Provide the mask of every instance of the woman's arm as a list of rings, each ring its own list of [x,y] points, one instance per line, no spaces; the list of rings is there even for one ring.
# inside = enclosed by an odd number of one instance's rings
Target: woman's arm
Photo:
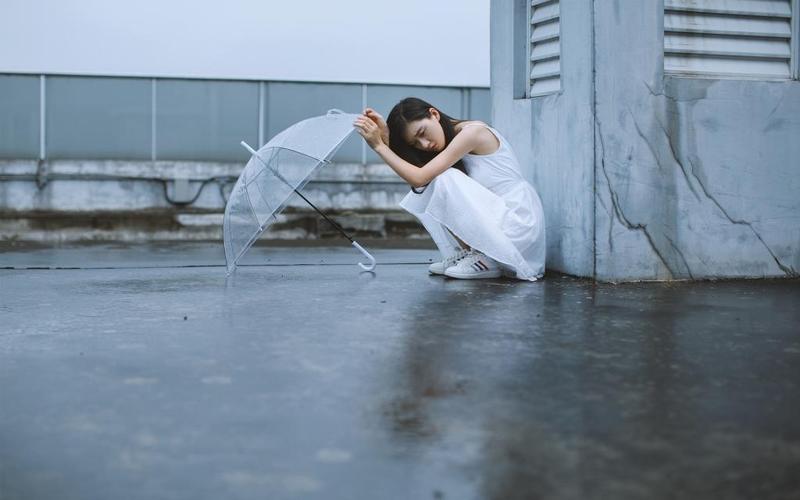
[[[478,137],[479,127],[469,127],[462,130],[443,151],[422,167],[418,167],[402,159],[387,146],[381,139],[379,130],[372,120],[365,118],[356,120],[355,124],[359,133],[376,152],[398,175],[415,188],[425,186],[437,176],[453,165],[467,153],[478,146]]]
[[[417,188],[427,185],[437,176],[452,166],[466,154],[478,145],[474,133],[478,127],[471,127],[465,129],[455,137],[447,147],[422,167],[418,167],[402,159],[384,143],[378,144],[375,151],[396,173],[413,187]]]

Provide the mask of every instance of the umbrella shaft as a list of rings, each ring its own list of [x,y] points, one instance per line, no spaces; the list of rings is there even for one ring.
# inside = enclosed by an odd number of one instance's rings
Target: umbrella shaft
[[[297,194],[305,201],[315,210],[327,221],[333,226],[344,236],[352,243],[353,239],[347,234],[339,224],[332,220],[320,210],[303,195],[296,189],[293,188],[294,192]]]
[[[301,197],[305,201],[327,221],[352,243],[355,241],[343,230],[339,224],[329,218],[303,195],[288,181],[278,172],[267,164],[256,151],[249,146],[246,142],[242,141],[239,143],[261,162],[265,167],[270,169],[274,175],[286,184],[293,189],[293,191]]]

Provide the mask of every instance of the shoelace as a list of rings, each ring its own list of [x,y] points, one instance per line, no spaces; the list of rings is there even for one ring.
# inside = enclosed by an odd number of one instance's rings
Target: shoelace
[[[455,254],[451,256],[444,260],[443,264],[444,264],[445,269],[451,265],[454,265],[462,259],[470,255],[472,252],[471,250],[461,249]]]
[[[485,271],[489,269],[488,265],[484,263],[483,258],[489,259],[485,255],[479,252],[475,251],[470,251],[469,253],[463,260],[459,265],[472,268],[477,271]]]

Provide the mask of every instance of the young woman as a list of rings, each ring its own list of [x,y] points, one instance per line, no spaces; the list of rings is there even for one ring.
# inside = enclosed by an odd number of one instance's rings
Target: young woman
[[[494,278],[504,275],[534,282],[543,275],[545,262],[545,234],[543,210],[539,196],[531,185],[522,177],[518,161],[507,141],[493,128],[482,122],[453,119],[423,100],[409,97],[396,104],[386,120],[369,107],[353,122],[359,133],[376,153],[402,178],[413,187],[400,203],[403,208],[416,216],[428,231],[444,257],[444,261],[431,264],[428,272],[461,279]]]

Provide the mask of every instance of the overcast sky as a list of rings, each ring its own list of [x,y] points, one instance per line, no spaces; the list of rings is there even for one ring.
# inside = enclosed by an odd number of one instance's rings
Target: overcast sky
[[[479,86],[489,86],[489,0],[174,0],[0,0],[0,72],[252,79]]]

